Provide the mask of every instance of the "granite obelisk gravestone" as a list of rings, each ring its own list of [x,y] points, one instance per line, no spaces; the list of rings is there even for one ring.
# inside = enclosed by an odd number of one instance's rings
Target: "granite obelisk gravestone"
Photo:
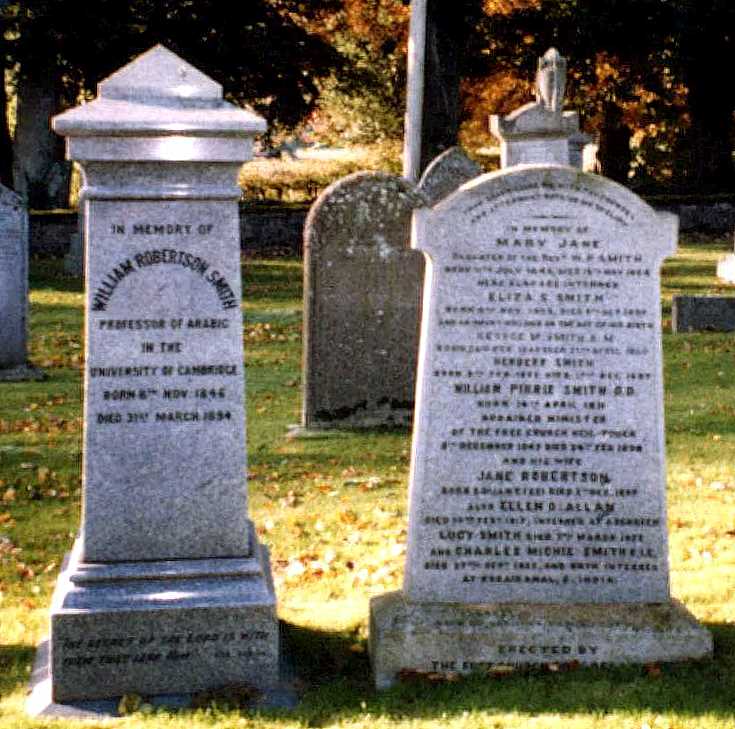
[[[43,373],[27,363],[28,294],[28,215],[20,196],[0,185],[0,382],[17,381],[43,378]]]
[[[712,649],[711,637],[669,593],[665,492],[660,294],[660,263],[676,248],[677,220],[673,215],[659,214],[628,190],[614,182],[561,165],[526,165],[477,178],[438,204],[415,211],[413,245],[428,254],[411,468],[408,549],[403,591],[372,599],[370,649],[377,687],[390,686],[402,671],[469,672],[495,664],[652,662],[708,656]]]
[[[264,688],[276,682],[278,658],[277,618],[267,556],[248,519],[244,419],[244,388],[237,175],[240,165],[251,157],[252,138],[266,128],[262,118],[223,102],[221,86],[159,45],[100,83],[98,99],[54,118],[54,130],[67,138],[68,156],[83,166],[87,261],[83,523],[80,535],[59,580],[51,609],[51,681],[56,702],[119,695],[183,692],[245,683]]]

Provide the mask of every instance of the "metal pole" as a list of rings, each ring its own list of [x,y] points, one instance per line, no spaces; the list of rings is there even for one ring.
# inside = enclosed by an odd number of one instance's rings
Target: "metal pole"
[[[416,184],[420,175],[422,123],[426,42],[427,0],[412,0],[408,48],[407,94],[404,133],[403,166],[403,177]]]

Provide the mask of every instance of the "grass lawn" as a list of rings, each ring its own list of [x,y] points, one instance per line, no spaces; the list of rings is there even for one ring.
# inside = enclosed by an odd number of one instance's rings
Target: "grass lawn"
[[[735,727],[735,335],[664,335],[670,543],[672,590],[715,635],[715,658],[712,662],[688,665],[582,669],[558,672],[536,670],[436,684],[408,683],[378,695],[372,688],[366,651],[366,626],[369,596],[400,587],[406,536],[406,488],[410,437],[404,432],[344,433],[289,442],[285,437],[288,425],[298,422],[300,403],[301,264],[298,260],[247,260],[243,266],[251,510],[261,538],[271,549],[281,619],[286,622],[286,636],[302,670],[303,700],[297,710],[255,714],[216,701],[193,712],[152,711],[149,706],[120,720],[120,727],[318,727],[579,728],[682,729]],[[62,275],[60,263],[38,261],[31,268],[31,357],[49,373],[45,383],[0,384],[0,729],[46,726],[73,727],[75,722],[28,719],[22,711],[35,645],[47,631],[47,610],[60,563],[78,528],[83,297],[79,283]],[[714,274],[716,259],[730,248],[729,240],[699,237],[684,239],[679,254],[665,264],[662,303],[668,329],[672,294],[719,293]]]

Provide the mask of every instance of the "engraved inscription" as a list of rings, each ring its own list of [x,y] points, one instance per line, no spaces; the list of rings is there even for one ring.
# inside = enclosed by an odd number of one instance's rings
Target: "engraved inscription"
[[[631,245],[630,229],[634,213],[614,196],[596,189],[534,182],[514,190],[478,196],[459,212],[468,231],[434,255],[434,277],[422,388],[424,428],[416,457],[431,460],[430,473],[415,461],[414,470],[422,480],[419,509],[412,509],[414,533],[410,552],[417,583],[427,586],[438,580],[450,594],[473,596],[547,596],[615,594],[640,576],[666,585],[667,561],[663,516],[661,426],[656,401],[661,391],[658,279],[660,259]],[[433,230],[452,230],[448,223]]]

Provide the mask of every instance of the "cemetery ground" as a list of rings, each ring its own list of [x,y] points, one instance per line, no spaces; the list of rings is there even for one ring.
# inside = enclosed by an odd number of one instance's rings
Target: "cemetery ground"
[[[410,437],[405,431],[338,432],[294,440],[286,439],[287,427],[300,419],[301,262],[294,259],[244,260],[244,325],[247,371],[249,483],[252,516],[261,538],[270,548],[286,651],[298,667],[301,702],[295,710],[248,711],[249,693],[243,687],[197,697],[200,708],[179,713],[152,708],[138,697],[127,697],[121,727],[321,727],[576,728],[628,727],[632,729],[733,728],[735,719],[735,338],[732,334],[670,335],[671,295],[734,294],[733,289],[718,288],[714,275],[716,259],[732,248],[726,238],[684,236],[677,256],[665,263],[663,281],[666,431],[672,592],[715,634],[715,654],[712,662],[585,669],[553,664],[529,670],[498,669],[464,679],[451,675],[406,675],[399,686],[378,695],[372,687],[367,651],[368,597],[401,587],[406,532],[406,498]],[[0,727],[79,726],[75,721],[31,719],[24,715],[25,694],[36,643],[45,635],[51,594],[64,553],[70,548],[79,522],[83,297],[79,281],[63,276],[61,261],[34,261],[31,273],[31,359],[48,373],[46,382],[3,384],[0,393]]]

